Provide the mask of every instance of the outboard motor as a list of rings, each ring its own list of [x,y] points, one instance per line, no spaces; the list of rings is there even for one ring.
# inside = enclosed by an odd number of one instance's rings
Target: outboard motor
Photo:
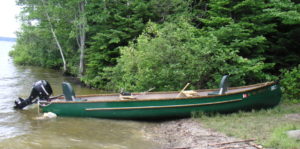
[[[17,109],[22,109],[27,106],[31,104],[35,103],[39,100],[48,100],[50,96],[53,92],[51,87],[48,81],[44,80],[40,80],[33,84],[33,86],[30,95],[27,99],[23,99],[19,97],[19,100],[17,101],[15,101],[15,105],[14,108]],[[38,99],[35,98],[39,97],[38,98]]]

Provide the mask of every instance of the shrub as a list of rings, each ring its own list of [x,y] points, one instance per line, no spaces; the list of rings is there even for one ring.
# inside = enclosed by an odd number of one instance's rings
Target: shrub
[[[283,70],[283,79],[281,79],[281,84],[283,89],[284,97],[288,100],[294,102],[300,102],[300,63],[298,66],[290,70]]]
[[[175,23],[165,23],[161,26],[157,24],[150,22],[141,36],[137,38],[136,43],[132,43],[128,46],[120,48],[121,55],[116,66],[111,68],[106,68],[106,73],[101,76],[105,76],[110,82],[110,86],[114,88],[124,88],[128,90],[139,91],[143,91],[153,87],[157,90],[179,90],[187,83],[191,83],[190,89],[200,88],[217,87],[223,74],[232,74],[231,81],[233,85],[244,85],[247,79],[251,78],[252,82],[247,83],[251,83],[266,79],[266,75],[261,71],[267,67],[260,59],[247,59],[239,56],[236,50],[220,43],[217,38],[213,35],[200,30],[189,24],[186,20],[181,18]]]

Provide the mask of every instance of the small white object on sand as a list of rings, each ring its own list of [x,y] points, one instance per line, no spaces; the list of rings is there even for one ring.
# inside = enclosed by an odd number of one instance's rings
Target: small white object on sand
[[[41,116],[36,117],[33,119],[39,120],[52,119],[57,117],[57,115],[56,114],[51,112],[46,112],[48,113],[43,113],[43,115]]]

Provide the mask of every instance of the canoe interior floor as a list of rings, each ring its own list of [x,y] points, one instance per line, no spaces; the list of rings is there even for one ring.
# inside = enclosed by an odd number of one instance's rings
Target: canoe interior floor
[[[110,101],[129,100],[139,100],[158,99],[168,99],[172,98],[191,97],[203,97],[208,96],[208,93],[213,92],[212,90],[196,90],[194,91],[189,91],[187,92],[192,92],[191,96],[184,95],[182,92],[179,96],[179,92],[160,92],[162,93],[157,92],[151,93],[151,92],[146,94],[144,93],[135,93],[131,96],[123,96],[123,98],[116,94],[91,96],[85,96],[80,98],[89,101]],[[233,88],[228,90],[225,94],[232,93],[242,92],[246,90],[250,90],[259,87],[259,85],[251,85],[253,86],[249,86],[242,88]],[[218,91],[219,90],[214,90],[214,91]]]

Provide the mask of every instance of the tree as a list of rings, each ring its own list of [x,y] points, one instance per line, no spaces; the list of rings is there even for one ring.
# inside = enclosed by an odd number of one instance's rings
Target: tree
[[[146,23],[150,20],[156,22],[163,23],[173,16],[187,11],[187,2],[182,0],[153,0],[149,1],[137,0],[117,0],[105,1],[91,0],[87,5],[87,21],[89,25],[89,31],[86,35],[90,38],[87,39],[86,60],[86,71],[85,75],[82,79],[82,81],[91,86],[102,87],[106,85],[107,81],[102,75],[105,67],[111,67],[117,64],[117,59],[120,55],[119,49],[123,46],[127,46],[129,42],[135,39],[140,35],[144,28]]]
[[[85,9],[87,1],[77,0],[73,1],[75,2],[68,2],[72,4],[70,5],[75,5],[75,9],[76,8],[76,4],[78,9],[74,11],[75,13],[74,26],[76,33],[72,36],[76,36],[77,45],[78,45],[80,53],[79,64],[79,69],[78,76],[81,77],[83,76],[85,67],[84,61],[85,57],[86,33],[87,27],[88,29],[87,22],[87,21]]]
[[[81,22],[78,28],[79,32],[79,36],[80,42],[79,41],[80,57],[80,61],[79,72],[79,76],[81,77],[83,76],[84,68],[84,53],[85,43],[85,39],[86,19],[85,14],[84,16],[85,11],[84,6],[85,8],[85,2],[80,2],[79,5],[79,14],[81,19],[80,19],[82,23]]]
[[[18,33],[19,42],[17,42],[16,54],[12,54],[18,57],[19,56],[18,62],[23,63],[28,63],[28,61],[34,61],[30,64],[59,69],[61,65],[64,71],[68,69],[68,73],[75,75],[79,75],[83,73],[84,67],[84,54],[86,34],[87,27],[84,9],[85,2],[81,0],[70,0],[66,1],[56,0],[45,0],[41,1],[33,0],[23,0],[18,2],[18,5],[21,5],[23,10],[20,15],[23,24],[22,27],[23,32]],[[38,53],[43,56],[43,61],[36,61],[37,58],[28,58],[32,60],[24,60],[20,54],[17,54],[22,48],[29,47],[24,44],[28,44],[35,46],[27,49],[31,53]],[[38,39],[40,40],[27,40],[27,43],[21,40],[26,38],[20,38],[23,36],[31,37],[24,34],[33,34],[39,34]],[[48,53],[58,53],[50,57],[44,55]],[[42,43],[46,44],[41,50],[37,51]],[[56,62],[49,65],[47,65],[46,61],[51,62]],[[53,39],[48,39],[50,34]],[[59,59],[62,63],[56,63]],[[43,34],[39,33],[43,30]],[[59,52],[56,52],[57,48]]]
[[[87,85],[99,88],[114,88],[107,85],[123,86],[133,89],[141,90],[151,86],[160,86],[164,89],[174,89],[183,85],[175,82],[185,83],[183,78],[191,80],[193,87],[201,88],[212,87],[221,75],[229,72],[234,85],[239,85],[259,82],[272,79],[272,75],[279,75],[280,69],[293,67],[299,64],[300,54],[298,49],[300,37],[300,3],[295,0],[205,0],[198,1],[194,0],[150,0],[146,1],[140,0],[112,0],[108,1],[88,0],[18,0],[18,4],[22,6],[23,10],[20,15],[22,22],[22,29],[18,34],[17,45],[12,53],[17,63],[42,66],[58,69],[66,68],[71,75],[78,76]],[[185,67],[187,57],[191,59],[192,67],[197,73]],[[194,55],[206,59],[210,63],[197,59]],[[195,66],[200,64],[205,71]],[[159,82],[151,82],[150,78],[153,78]],[[178,76],[177,80],[172,79],[172,76]],[[205,67],[205,65],[212,65],[212,67]],[[174,85],[167,84],[172,81]],[[160,55],[168,55],[164,57]]]
[[[61,57],[63,61],[63,72],[66,73],[67,71],[67,66],[65,58],[63,52],[63,50],[59,41],[57,37],[54,29],[52,23],[52,21],[47,10],[47,5],[49,8],[48,4],[45,3],[45,0],[42,0],[42,3],[44,4],[42,4],[44,8],[42,9],[46,12],[44,12],[47,18],[51,32],[56,43],[61,55]]]
[[[267,71],[278,75],[281,68],[296,66],[299,62],[298,60],[300,55],[298,48],[300,46],[298,40],[300,39],[299,28],[299,5],[289,0],[273,0],[269,1],[259,0],[240,0],[236,1],[228,0],[221,1],[215,0],[206,1],[205,13],[200,10],[200,15],[196,15],[195,23],[201,24],[200,28],[204,30],[213,33],[218,39],[222,43],[238,50],[240,55],[249,58],[264,58],[265,63],[274,64],[274,67]]]

